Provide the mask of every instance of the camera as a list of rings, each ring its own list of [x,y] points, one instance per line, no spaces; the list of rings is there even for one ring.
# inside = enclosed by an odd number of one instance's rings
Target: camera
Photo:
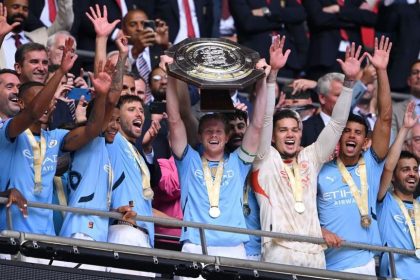
[[[154,31],[155,33],[156,29],[156,24],[154,20],[147,20],[143,21],[143,29],[147,29],[148,28]]]

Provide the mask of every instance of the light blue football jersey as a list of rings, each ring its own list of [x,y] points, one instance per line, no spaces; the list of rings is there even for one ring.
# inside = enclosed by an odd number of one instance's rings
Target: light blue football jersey
[[[184,220],[209,224],[246,228],[245,220],[242,207],[243,201],[243,188],[246,177],[252,165],[244,162],[239,158],[237,151],[225,156],[223,175],[220,190],[219,206],[221,213],[220,217],[214,218],[210,217],[209,212],[210,206],[207,189],[205,184],[201,159],[200,154],[188,145],[181,159],[175,158],[180,180],[181,190],[181,203],[183,211]],[[227,232],[206,230],[206,238],[208,246],[236,246],[250,240],[248,235],[239,234]],[[200,244],[199,230],[195,228],[182,228],[181,241],[187,241],[196,244]],[[219,162],[210,162],[208,167],[217,166]]]
[[[108,211],[111,197],[112,172],[104,137],[100,136],[94,139],[81,149],[73,153],[70,168],[68,175],[68,205],[72,207],[84,208],[88,208],[97,210]],[[99,241],[106,242],[107,240],[109,219],[105,217],[101,217],[93,215],[82,215],[68,212],[65,216],[60,236],[69,237],[76,233],[83,233],[89,236],[94,240]]]
[[[372,221],[370,227],[366,229],[361,226],[361,220],[360,213],[349,187],[342,177],[340,173],[335,160],[326,163],[321,170],[318,176],[318,190],[317,199],[319,219],[322,227],[336,234],[344,240],[352,242],[357,242],[380,245],[380,239],[376,215],[376,203],[379,186],[380,176],[383,170],[384,162],[378,162],[375,158],[373,151],[370,149],[362,154],[365,160],[368,185],[368,206]],[[346,248],[328,248],[325,253],[328,270],[342,270],[360,266],[368,263],[373,257],[374,253],[370,251]],[[346,167],[359,189],[360,189],[359,165]]]

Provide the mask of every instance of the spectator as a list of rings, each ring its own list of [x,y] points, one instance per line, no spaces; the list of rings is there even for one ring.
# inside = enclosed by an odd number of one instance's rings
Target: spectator
[[[420,60],[416,60],[411,66],[409,75],[407,79],[407,83],[409,87],[411,96],[410,99],[405,100],[401,102],[394,104],[393,108],[392,123],[392,135],[396,136],[401,127],[403,122],[403,118],[406,107],[410,100],[415,100],[416,104],[420,104]],[[420,116],[420,106],[416,106],[415,113]]]
[[[15,54],[15,69],[19,76],[21,83],[34,82],[45,83],[48,77],[48,59],[47,52],[46,48],[42,45],[37,43],[29,43],[19,47]]]
[[[15,62],[14,55],[19,46],[31,42],[35,42],[45,46],[48,36],[60,30],[67,30],[71,27],[67,24],[71,19],[73,15],[72,7],[67,4],[65,0],[60,0],[58,4],[60,8],[56,18],[54,21],[53,25],[48,28],[42,27],[39,28],[30,32],[26,32],[28,16],[28,0],[5,0],[4,5],[7,9],[7,23],[13,26],[13,28],[4,38],[4,40],[0,50],[0,68],[7,68],[12,69]],[[19,25],[14,25],[14,23],[19,23]]]
[[[133,72],[134,72],[140,76],[148,83],[151,70],[156,67],[159,62],[159,56],[163,54],[163,50],[167,48],[169,43],[168,38],[168,27],[165,22],[158,20],[154,23],[156,27],[154,31],[152,27],[144,28],[144,22],[149,20],[149,19],[145,12],[141,10],[132,10],[127,13],[123,20],[122,29],[125,35],[129,36],[130,51],[129,56],[130,63],[135,63]],[[150,84],[147,85],[145,104],[149,104],[152,100],[152,97],[150,89]]]
[[[414,193],[419,182],[419,176],[418,169],[419,163],[416,157],[412,154],[405,151],[401,151],[405,139],[409,131],[417,122],[419,117],[412,117],[415,110],[415,102],[411,101],[408,105],[405,113],[403,125],[390,149],[381,178],[380,187],[377,199],[378,222],[383,246],[402,248],[409,250],[418,250],[419,245],[416,236],[418,217],[420,206],[419,201],[414,198]],[[417,272],[420,267],[420,262],[416,256],[394,254],[396,274],[395,276],[401,279],[416,279],[418,276]],[[380,270],[380,275],[384,277],[394,277],[390,275],[390,262],[388,253],[384,253],[381,259]],[[392,181],[393,190],[389,188]]]
[[[299,4],[297,0],[268,1],[252,0],[229,0],[231,14],[233,15],[238,36],[238,42],[246,46],[259,52],[261,57],[268,61],[269,57],[269,48],[272,42],[272,36],[276,34],[288,37],[285,48],[292,51],[285,67],[281,69],[279,74],[283,77],[293,78],[298,77],[306,62],[306,58],[308,47],[308,40],[303,23],[307,17],[304,8]]]
[[[359,116],[351,115],[341,136],[339,143],[340,152],[337,158],[325,164],[318,176],[318,188],[317,193],[318,213],[324,239],[330,248],[325,251],[327,269],[371,275],[375,275],[375,262],[373,258],[374,252],[367,250],[344,248],[338,248],[341,244],[342,240],[372,244],[379,244],[380,240],[376,216],[376,203],[379,187],[379,178],[378,174],[382,173],[385,157],[388,151],[391,129],[391,99],[388,79],[386,69],[388,63],[390,50],[392,45],[387,38],[382,37],[379,42],[375,38],[375,48],[373,57],[367,54],[371,64],[375,67],[378,77],[378,117],[372,135],[372,143],[370,148],[366,147],[368,140],[367,136],[368,128],[364,119]]]
[[[362,45],[360,28],[363,26],[370,27],[375,26],[376,22],[376,15],[374,12],[364,9],[362,0],[340,0],[335,2],[320,0],[303,0],[302,2],[308,16],[308,25],[310,33],[310,44],[308,53],[307,78],[316,80],[327,73],[336,72],[340,70],[335,62],[336,58],[343,58],[345,53],[346,47],[352,42]]]
[[[211,37],[213,18],[213,5],[212,0],[190,0],[186,1],[170,0],[155,0],[156,4],[156,12],[155,16],[165,21],[170,26],[169,31],[169,41],[175,44],[178,43],[186,38],[207,38]]]
[[[406,79],[410,74],[410,68],[412,61],[419,59],[420,49],[420,34],[416,31],[420,23],[420,2],[413,0],[399,0],[393,1],[387,0],[385,1],[380,1],[377,25],[376,29],[379,34],[384,34],[392,39],[394,44],[390,58],[390,63],[388,71],[390,77],[391,89],[400,92],[408,92]],[[404,109],[400,112],[404,114]]]

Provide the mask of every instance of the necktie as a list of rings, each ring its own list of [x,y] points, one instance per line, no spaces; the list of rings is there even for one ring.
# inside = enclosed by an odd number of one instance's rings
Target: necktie
[[[187,37],[189,38],[193,38],[195,37],[195,33],[192,21],[191,12],[189,4],[189,0],[183,0],[184,12],[185,12],[187,27]]]
[[[55,21],[57,9],[56,11],[56,5],[55,0],[48,0],[49,19],[52,24]]]
[[[144,58],[142,54],[140,54],[137,58],[136,64],[139,75],[146,81],[147,81],[146,86],[145,103],[148,104],[152,97],[151,95],[151,91],[149,83],[149,80],[150,70],[145,59]]]
[[[17,33],[13,33],[12,37],[14,38],[15,42],[16,49],[18,49],[22,44],[21,39],[20,41],[21,35]]]
[[[229,0],[223,0],[222,3],[222,19],[224,20],[228,19],[231,15],[229,8],[228,1]]]
[[[344,30],[346,29],[341,28],[340,30],[340,34],[341,38],[345,41],[348,41],[349,39],[349,37],[346,31]],[[337,4],[341,7],[340,8],[344,6],[344,1],[346,0],[337,0]]]
[[[71,115],[73,120],[75,121],[76,119],[75,110],[76,112],[76,106],[74,102],[75,101],[70,101],[72,102],[68,102],[67,104]]]

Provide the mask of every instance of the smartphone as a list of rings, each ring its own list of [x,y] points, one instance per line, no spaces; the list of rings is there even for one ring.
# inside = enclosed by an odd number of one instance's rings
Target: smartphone
[[[76,100],[80,100],[80,99],[82,95],[84,96],[86,101],[89,102],[91,99],[91,95],[89,89],[83,88],[74,88],[68,92],[67,97],[67,98]]]
[[[148,29],[146,28],[152,29],[155,33],[156,29],[156,25],[154,20],[144,20],[143,23],[143,29]]]
[[[153,114],[164,114],[162,113],[166,112],[166,102],[155,101],[150,104],[150,113]]]

